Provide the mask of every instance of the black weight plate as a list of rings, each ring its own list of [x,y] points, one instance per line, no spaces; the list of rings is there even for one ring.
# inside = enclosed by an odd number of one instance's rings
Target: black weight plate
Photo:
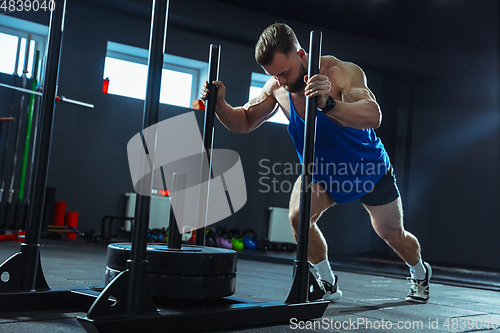
[[[236,282],[236,274],[209,276],[176,276],[163,274],[155,274],[149,273],[148,276],[150,292],[153,297],[160,298],[173,298],[196,299],[205,299],[226,297],[234,294]],[[105,279],[106,285],[114,279],[121,271],[107,267]]]
[[[188,276],[228,275],[236,273],[237,261],[237,255],[235,251],[227,249],[199,246],[183,245],[181,249],[170,249],[164,244],[153,243],[147,245],[146,258],[149,262],[148,267],[148,273]],[[128,259],[130,259],[131,249],[131,243],[114,243],[107,246],[107,266],[114,269],[121,271],[126,269]]]

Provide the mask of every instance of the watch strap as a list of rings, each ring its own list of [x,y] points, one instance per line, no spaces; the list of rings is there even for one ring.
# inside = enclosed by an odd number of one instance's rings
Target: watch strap
[[[331,110],[336,106],[336,103],[333,97],[329,96],[328,97],[325,107],[323,109],[319,109],[324,113],[329,112]]]

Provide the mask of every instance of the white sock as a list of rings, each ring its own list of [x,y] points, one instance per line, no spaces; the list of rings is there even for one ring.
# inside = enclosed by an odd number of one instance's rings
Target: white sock
[[[410,270],[411,278],[417,280],[423,280],[425,279],[426,271],[425,267],[424,267],[422,259],[420,257],[420,261],[414,266],[412,266],[407,263],[408,266]]]
[[[328,282],[334,285],[335,281],[335,278],[329,262],[328,258],[323,261],[317,264],[312,264],[313,268],[314,267],[318,274],[320,279]]]

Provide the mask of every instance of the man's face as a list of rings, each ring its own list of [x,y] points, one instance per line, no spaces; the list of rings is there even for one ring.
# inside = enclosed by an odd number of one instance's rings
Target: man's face
[[[293,52],[292,54],[286,55],[282,53],[276,53],[271,64],[267,66],[262,66],[267,74],[273,76],[274,79],[278,81],[279,85],[283,87],[287,92],[294,93],[301,91],[305,87],[304,76],[307,75],[307,71],[302,63],[298,53]]]

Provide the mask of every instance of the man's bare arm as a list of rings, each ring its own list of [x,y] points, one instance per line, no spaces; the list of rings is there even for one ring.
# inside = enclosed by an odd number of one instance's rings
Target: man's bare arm
[[[267,83],[262,91],[261,95],[248,102],[243,106],[237,107],[233,107],[225,101],[225,87],[221,81],[215,81],[212,83],[218,87],[217,101],[215,110],[218,118],[230,131],[238,133],[248,133],[260,126],[263,122],[271,117],[278,109],[277,102],[271,92],[269,85]],[[208,94],[208,89],[206,84],[200,98],[205,101]]]
[[[328,116],[347,126],[359,129],[378,128],[381,122],[381,113],[380,108],[372,92],[368,89],[364,72],[357,66],[351,63],[343,63],[327,72],[328,79],[334,83],[340,90],[342,100],[336,100],[336,107],[327,113]],[[330,93],[330,86],[323,82],[324,77],[320,77],[315,80],[315,85],[312,84],[313,78],[309,90],[306,86],[306,96],[319,96],[318,103],[319,109],[325,106],[327,97]]]

